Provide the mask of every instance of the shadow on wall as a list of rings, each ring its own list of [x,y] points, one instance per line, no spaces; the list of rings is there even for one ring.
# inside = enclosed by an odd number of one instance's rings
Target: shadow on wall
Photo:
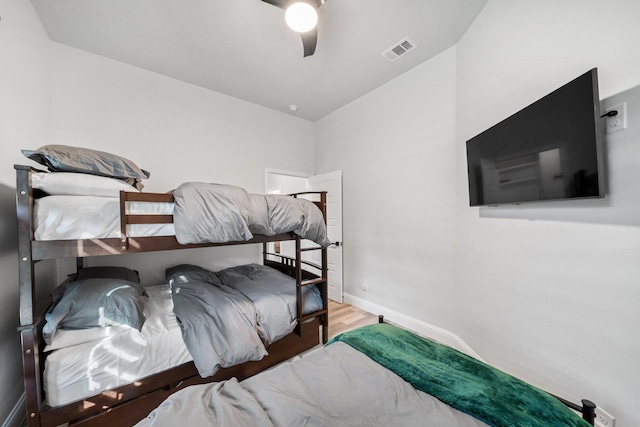
[[[4,419],[11,411],[23,392],[21,362],[20,339],[16,329],[19,323],[19,315],[18,258],[17,249],[18,245],[15,194],[15,189],[0,184],[0,270],[2,274],[0,278],[0,286],[3,296],[0,300],[0,356],[3,366],[0,370],[0,389],[3,399],[0,403],[0,419]]]
[[[602,113],[619,104],[626,103],[627,128],[606,135],[603,149],[605,168],[605,198],[599,199],[529,203],[518,205],[505,205],[494,207],[479,207],[479,218],[519,219],[607,224],[633,226],[640,226],[640,187],[637,183],[638,179],[637,165],[640,160],[640,85],[621,93],[602,100],[600,104]],[[603,129],[605,124],[603,117]]]
[[[0,236],[3,236],[0,240],[0,257],[12,253],[17,253],[18,241],[16,207],[16,192],[15,188],[11,188],[4,185],[0,184]],[[17,268],[14,261],[14,268]]]

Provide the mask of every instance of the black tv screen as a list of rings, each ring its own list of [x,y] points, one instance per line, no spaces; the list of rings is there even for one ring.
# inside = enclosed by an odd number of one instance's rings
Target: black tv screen
[[[470,206],[486,206],[541,201],[604,197],[601,148],[604,136],[600,122],[600,115],[597,72],[594,68],[506,119],[467,141],[467,156]]]

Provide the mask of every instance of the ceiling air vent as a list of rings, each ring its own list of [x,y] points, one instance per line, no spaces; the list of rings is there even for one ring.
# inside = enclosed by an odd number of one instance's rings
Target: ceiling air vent
[[[385,57],[385,58],[392,62],[417,47],[417,45],[413,42],[407,38],[405,38],[381,54]]]

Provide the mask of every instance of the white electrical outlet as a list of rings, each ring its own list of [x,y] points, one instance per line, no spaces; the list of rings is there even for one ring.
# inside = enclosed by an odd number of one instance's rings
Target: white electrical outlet
[[[365,278],[362,282],[361,287],[362,291],[366,291],[365,292],[368,290],[368,283],[366,279]]]
[[[594,423],[595,427],[615,427],[615,418],[610,414],[605,411],[599,407],[596,407],[595,412],[595,418]]]
[[[626,110],[626,102],[621,104],[608,108],[605,113],[615,110],[618,112],[617,115],[610,117],[606,117],[606,133],[608,134],[622,130],[627,128],[627,124],[626,117],[627,117]]]

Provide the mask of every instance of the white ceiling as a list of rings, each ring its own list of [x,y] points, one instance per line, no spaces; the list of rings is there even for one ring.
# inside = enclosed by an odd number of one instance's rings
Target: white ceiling
[[[328,0],[319,10],[318,41],[315,55],[304,58],[300,36],[285,25],[283,10],[258,0],[31,0],[50,38],[55,41],[277,110],[289,113],[289,104],[298,105],[296,116],[315,121],[456,44],[488,0]],[[394,62],[389,61],[380,54],[406,37],[418,46]]]

